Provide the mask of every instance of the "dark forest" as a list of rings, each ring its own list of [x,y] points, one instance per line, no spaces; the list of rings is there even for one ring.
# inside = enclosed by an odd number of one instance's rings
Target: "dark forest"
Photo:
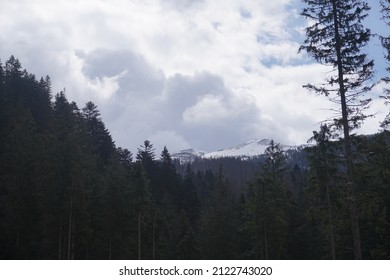
[[[229,158],[197,161],[183,165],[173,159],[167,149],[157,153],[148,140],[141,144],[135,156],[125,148],[117,147],[102,119],[97,107],[90,101],[82,108],[67,99],[64,91],[53,96],[49,77],[38,79],[24,69],[16,58],[12,57],[0,66],[0,259],[350,259],[354,258],[347,184],[343,140],[334,140],[328,126],[323,124],[318,132],[314,132],[311,146],[291,153],[284,153],[273,141],[261,158],[250,160]],[[362,257],[366,259],[390,259],[390,133],[384,129],[375,135],[351,137],[361,240]]]

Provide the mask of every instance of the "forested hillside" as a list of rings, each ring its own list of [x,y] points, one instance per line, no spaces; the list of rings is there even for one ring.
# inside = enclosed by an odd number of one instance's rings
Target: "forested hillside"
[[[296,155],[286,155],[273,141],[259,161],[246,161],[230,159],[207,160],[183,166],[175,165],[167,149],[157,153],[149,141],[142,142],[136,156],[126,149],[116,146],[95,105],[90,101],[82,108],[68,100],[64,92],[52,95],[49,77],[38,79],[23,69],[19,61],[13,57],[0,66],[0,258],[5,259],[332,259],[353,259],[352,236],[349,215],[348,193],[343,186],[346,181],[341,141],[333,141],[328,126],[322,126],[320,132],[315,132],[312,140],[315,145]],[[359,210],[363,257],[369,259],[390,259],[390,133],[385,130],[376,135],[352,137]]]

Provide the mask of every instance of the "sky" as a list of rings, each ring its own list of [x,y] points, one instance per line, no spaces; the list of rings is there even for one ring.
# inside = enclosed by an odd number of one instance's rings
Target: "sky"
[[[52,81],[52,95],[64,89],[69,100],[76,101],[81,109],[89,99],[98,106],[103,120],[117,145],[135,152],[146,139],[150,140],[159,154],[165,144],[170,152],[190,148],[211,151],[236,145],[252,139],[268,138],[284,144],[296,145],[305,143],[319,127],[319,123],[331,115],[331,105],[325,97],[312,95],[301,86],[308,83],[319,83],[330,69],[316,63],[304,53],[297,53],[304,36],[305,20],[299,15],[302,5],[299,0],[96,0],[33,0],[0,0],[0,58],[3,63],[12,55],[20,60],[23,68],[39,77],[49,75]],[[380,84],[372,93],[375,98],[370,110],[378,115],[367,121],[359,133],[376,133],[388,110],[376,97],[382,89]],[[376,78],[384,73],[383,52],[377,42],[373,42],[367,50],[376,63]],[[371,29],[383,31],[377,12],[378,7],[373,7],[373,14],[367,23]]]

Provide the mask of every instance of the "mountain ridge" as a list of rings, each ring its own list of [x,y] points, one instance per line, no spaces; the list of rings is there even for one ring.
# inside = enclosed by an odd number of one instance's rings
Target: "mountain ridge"
[[[189,149],[181,150],[172,154],[172,158],[180,161],[180,163],[190,163],[198,159],[206,159],[229,158],[235,158],[248,159],[259,156],[264,154],[267,148],[270,144],[272,140],[266,138],[261,140],[255,139],[250,140],[244,143],[238,144],[238,145],[210,152],[207,152],[195,149]],[[283,151],[292,150],[296,150],[303,145],[295,146],[289,145],[279,144]]]

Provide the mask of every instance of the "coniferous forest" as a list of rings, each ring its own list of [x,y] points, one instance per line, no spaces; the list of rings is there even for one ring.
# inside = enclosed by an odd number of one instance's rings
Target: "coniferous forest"
[[[90,101],[81,109],[73,102],[68,101],[63,91],[52,97],[49,77],[39,79],[22,68],[18,60],[12,57],[0,67],[0,130],[0,258],[5,259],[333,259],[349,259],[354,258],[349,216],[348,193],[346,189],[345,165],[341,156],[343,148],[340,141],[331,141],[331,132],[326,125],[313,135],[312,142],[316,144],[289,154],[283,153],[273,141],[262,158],[250,161],[230,158],[199,161],[184,165],[172,159],[167,148],[157,154],[149,140],[142,143],[136,155],[116,145],[100,116],[98,108]],[[355,166],[357,177],[361,235],[363,257],[369,259],[390,259],[390,134],[385,130],[377,135],[354,137],[352,141],[356,156]],[[234,180],[245,175],[246,181]]]
[[[372,34],[360,23],[369,7],[362,1],[307,1],[301,16],[311,19],[314,24],[306,29],[307,38],[299,50],[306,52],[317,62],[333,66],[336,71],[320,85],[304,85],[307,89],[329,97],[330,101],[341,105],[333,120],[325,121],[310,139],[311,145],[295,151],[284,152],[273,140],[262,157],[249,160],[234,158],[207,159],[185,164],[173,159],[167,149],[156,151],[150,141],[145,140],[134,155],[128,150],[117,146],[100,116],[99,108],[92,102],[87,102],[83,107],[67,99],[65,91],[53,95],[49,76],[41,79],[23,69],[19,60],[12,56],[4,63],[0,62],[0,259],[274,259],[390,259],[390,145],[389,114],[375,135],[356,135],[353,131],[369,116],[364,114],[372,99],[366,97],[373,87],[368,84],[373,74],[373,64],[362,51]],[[384,21],[389,19],[389,1],[381,1]],[[390,37],[379,37],[385,50],[390,54]],[[385,90],[382,96],[385,102],[389,102],[389,91]],[[383,78],[383,83],[388,83],[390,78]]]

